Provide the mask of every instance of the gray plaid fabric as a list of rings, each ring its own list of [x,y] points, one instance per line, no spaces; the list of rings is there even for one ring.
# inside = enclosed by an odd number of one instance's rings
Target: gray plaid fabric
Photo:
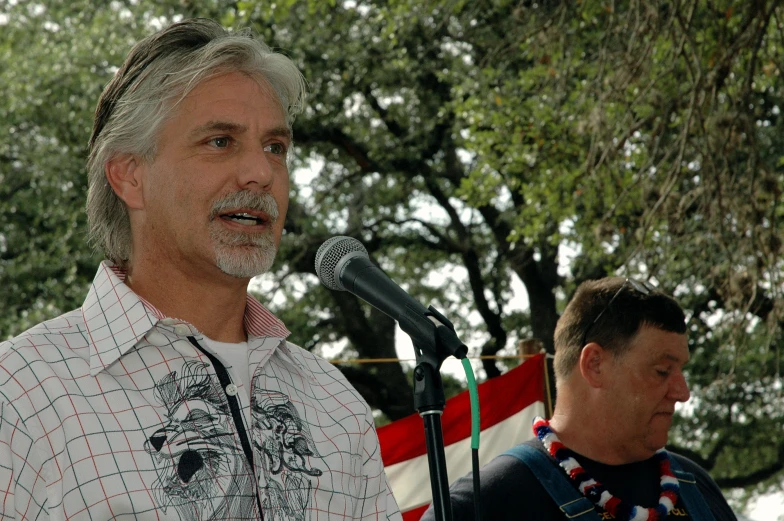
[[[0,519],[147,520],[233,520],[262,519],[257,506],[261,505],[265,521],[401,520],[400,513],[386,481],[371,411],[364,400],[333,365],[286,341],[286,326],[249,296],[244,319],[249,338],[248,362],[253,374],[251,392],[244,388],[237,368],[227,367],[243,412],[250,408],[251,425],[245,426],[253,450],[254,467],[249,466],[223,390],[209,359],[187,340],[204,338],[191,324],[165,316],[126,287],[123,272],[102,262],[83,307],[39,325],[0,346]]]

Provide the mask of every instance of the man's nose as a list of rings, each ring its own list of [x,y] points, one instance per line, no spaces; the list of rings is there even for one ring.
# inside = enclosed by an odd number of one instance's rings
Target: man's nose
[[[669,395],[674,400],[680,402],[685,402],[689,400],[690,396],[690,391],[683,372],[679,371],[675,374],[674,374],[671,381]]]
[[[251,153],[245,154],[238,173],[238,184],[244,189],[269,190],[275,180],[276,176],[287,173],[287,169],[285,165],[276,164],[268,155],[269,154],[261,147]]]

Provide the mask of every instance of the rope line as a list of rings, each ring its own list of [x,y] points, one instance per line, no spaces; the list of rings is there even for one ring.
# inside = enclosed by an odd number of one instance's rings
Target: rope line
[[[345,364],[354,363],[358,364],[379,363],[415,362],[415,358],[406,358],[402,359],[398,358],[367,358],[363,359],[335,359],[329,360],[330,363],[335,364]],[[465,358],[476,360],[492,359],[496,360],[511,359],[526,359],[538,356],[538,354],[532,354],[528,355],[495,355],[469,356]]]
[[[345,364],[362,364],[385,363],[416,362],[416,359],[410,358],[374,358],[370,359],[367,358],[363,359],[333,359],[329,362],[336,365]],[[544,375],[545,409],[545,413],[548,418],[552,416],[553,402],[552,392],[547,361],[543,365]],[[521,354],[515,355],[496,355],[468,356],[467,359],[478,360],[507,360],[514,359],[522,361],[539,355],[539,353],[525,354]],[[547,353],[544,357],[547,359],[555,358],[552,354]]]

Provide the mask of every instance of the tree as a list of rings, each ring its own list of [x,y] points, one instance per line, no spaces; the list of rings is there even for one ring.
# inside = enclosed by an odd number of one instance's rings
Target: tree
[[[0,176],[19,181],[0,198],[0,283],[14,291],[3,293],[2,336],[80,303],[97,259],[83,245],[84,152],[92,103],[132,42],[154,25],[184,15],[212,16],[231,26],[251,26],[297,61],[308,78],[312,95],[307,112],[294,125],[298,151],[295,166],[309,165],[318,175],[295,189],[270,303],[294,332],[294,341],[312,349],[343,342],[346,356],[394,357],[394,322],[347,294],[327,291],[319,285],[312,268],[317,247],[337,232],[360,238],[377,262],[422,302],[432,303],[455,321],[462,338],[484,354],[497,354],[521,338],[538,338],[549,352],[558,311],[580,281],[613,273],[649,278],[677,296],[689,312],[693,352],[689,375],[697,407],[680,417],[672,442],[704,465],[723,486],[756,486],[758,491],[783,481],[784,449],[780,354],[784,316],[781,256],[784,176],[781,118],[782,8],[776,1],[733,2],[482,2],[444,1],[278,2],[276,7],[262,3],[206,1],[61,6],[54,2],[0,6],[9,15],[0,45],[0,73],[11,94],[0,103],[4,124],[0,146]],[[399,364],[341,367],[371,404],[393,420],[412,412],[411,388]],[[511,279],[524,283],[530,305],[529,313],[508,313]],[[501,373],[495,362],[482,362],[487,378]]]
[[[140,17],[133,24],[115,11],[97,8],[89,2],[16,3],[2,1],[0,13],[6,13],[0,40],[0,81],[5,86],[0,108],[0,212],[3,224],[0,230],[0,279],[3,313],[0,319],[0,334],[2,338],[80,305],[99,258],[85,245],[86,229],[84,209],[86,189],[85,159],[93,109],[103,86],[110,78],[131,42],[148,31],[144,18]],[[106,28],[122,24],[124,32],[114,33]]]

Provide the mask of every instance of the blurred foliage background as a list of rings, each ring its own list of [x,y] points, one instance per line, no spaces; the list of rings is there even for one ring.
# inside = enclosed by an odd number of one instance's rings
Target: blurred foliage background
[[[585,1],[460,0],[312,1],[135,0],[0,0],[0,324],[0,338],[7,338],[40,321],[80,306],[100,259],[85,241],[86,147],[98,96],[134,42],[173,21],[192,16],[214,17],[228,27],[249,27],[302,67],[312,93],[306,111],[295,124],[292,203],[275,272],[262,280],[260,299],[284,319],[298,344],[317,351],[340,349],[341,358],[395,357],[395,322],[350,296],[321,288],[313,268],[316,249],[328,237],[341,233],[359,238],[382,268],[422,302],[433,304],[453,320],[474,355],[509,354],[518,342],[536,340],[550,353],[558,314],[578,283],[612,273],[650,280],[678,298],[688,312],[693,359],[687,369],[693,398],[674,424],[671,446],[705,466],[722,487],[737,489],[735,503],[781,488],[784,480],[784,392],[782,388],[784,191],[784,8],[778,0]],[[409,367],[398,364],[341,364],[341,369],[384,418],[397,419],[413,412]],[[500,375],[504,364],[484,359],[479,372],[484,378]],[[527,307],[514,306],[513,282],[523,286]]]

